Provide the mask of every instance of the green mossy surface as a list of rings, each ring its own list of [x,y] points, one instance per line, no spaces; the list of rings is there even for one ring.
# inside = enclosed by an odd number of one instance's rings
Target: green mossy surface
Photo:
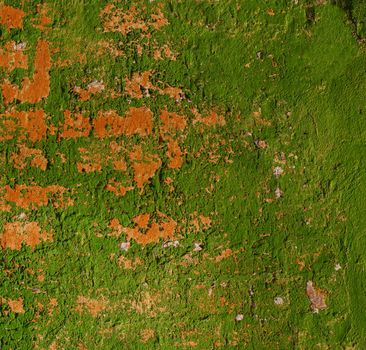
[[[164,164],[141,192],[137,188],[120,198],[104,189],[110,178],[125,179],[108,165],[96,173],[79,173],[76,169],[80,147],[104,153],[111,139],[96,140],[93,136],[68,140],[52,135],[34,144],[25,139],[25,145],[42,150],[49,163],[46,171],[31,167],[21,170],[14,168],[10,155],[19,148],[17,139],[0,142],[0,185],[35,184],[40,186],[57,185],[72,189],[73,206],[57,209],[50,203],[35,210],[25,210],[14,206],[10,212],[0,212],[0,232],[22,212],[46,230],[53,232],[53,242],[42,243],[33,250],[25,246],[19,251],[4,249],[0,250],[0,349],[60,349],[156,349],[215,349],[366,349],[366,305],[366,205],[366,55],[364,47],[354,37],[345,12],[340,7],[325,1],[314,1],[312,21],[308,17],[309,1],[246,1],[135,1],[146,5],[146,17],[160,3],[170,24],[151,34],[158,45],[169,44],[177,59],[155,61],[150,53],[154,50],[136,30],[127,34],[102,32],[99,14],[108,1],[47,1],[53,18],[52,29],[42,32],[31,25],[39,1],[4,1],[27,12],[22,29],[8,30],[1,25],[0,47],[10,40],[27,43],[29,59],[32,63],[37,40],[42,37],[60,50],[57,57],[65,59],[85,50],[87,62],[51,68],[51,88],[49,97],[33,106],[26,103],[1,104],[1,113],[12,107],[22,111],[42,107],[50,118],[47,122],[59,126],[64,121],[63,110],[86,111],[92,120],[100,110],[116,109],[121,115],[131,106],[148,106],[154,114],[154,132],[150,139],[122,136],[115,139],[131,150],[133,144],[140,144],[158,154]],[[110,219],[117,218],[122,225],[133,227],[132,218],[141,213],[156,215],[159,210],[185,227],[178,247],[164,248],[162,242],[142,247],[133,241],[127,253],[118,247],[125,239],[108,236]],[[126,75],[153,70],[152,83],[163,82],[182,89],[187,97],[178,104],[167,96],[152,92],[150,98],[134,99],[127,96],[111,99],[96,94],[91,100],[82,103],[71,89],[83,81],[102,80],[107,87],[123,92]],[[165,107],[180,114],[186,111],[188,125],[184,135],[184,162],[180,170],[167,169],[164,147],[159,143],[159,111]],[[193,125],[190,110],[194,105],[199,111],[218,110],[225,117],[226,125],[201,130]],[[305,285],[309,280],[326,292],[327,309],[312,313]],[[98,39],[117,41],[125,54],[120,57],[94,55],[89,49]],[[78,296],[106,301],[107,308],[94,317],[87,312],[75,312]],[[187,224],[195,211],[212,219],[211,228],[195,232]],[[28,71],[17,69],[10,74],[0,68],[0,77],[20,85],[24,76],[33,75],[32,64]],[[133,260],[137,257],[144,262],[133,269],[120,268],[110,254]],[[25,313],[10,313],[6,300],[22,298]],[[363,1],[353,1],[353,12],[363,17]],[[252,115],[258,110],[271,125],[261,125]],[[26,272],[42,268],[46,281],[38,282],[37,275]],[[214,259],[228,248],[233,255],[218,262]],[[144,343],[141,331],[153,329],[153,336]],[[273,174],[274,166],[281,166],[285,172],[277,178]],[[58,306],[49,314],[50,298],[57,298]],[[261,149],[254,145],[256,140],[265,140],[269,147]],[[142,56],[136,54],[136,42],[145,45]],[[162,180],[173,177],[173,193]],[[217,162],[210,162],[210,147],[216,150]],[[128,10],[132,2],[123,0],[117,6]],[[203,251],[194,251],[194,242],[201,242]],[[282,153],[286,159],[285,165],[275,161]],[[283,297],[284,305],[274,304],[275,297]],[[275,199],[276,187],[283,192],[281,198]],[[237,314],[243,314],[243,321],[234,321]],[[58,153],[66,155],[66,162],[62,163]],[[358,28],[361,37],[365,30],[361,23]],[[305,264],[301,270],[298,260]],[[216,146],[223,139],[224,145]]]

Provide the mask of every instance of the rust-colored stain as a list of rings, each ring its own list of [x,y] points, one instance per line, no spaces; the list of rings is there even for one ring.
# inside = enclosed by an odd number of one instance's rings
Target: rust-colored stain
[[[9,72],[13,71],[15,68],[28,69],[28,56],[24,52],[24,47],[21,45],[17,45],[14,41],[10,41],[5,44],[4,48],[0,48],[0,67],[5,68]]]
[[[48,161],[43,154],[42,150],[39,149],[29,148],[23,144],[18,144],[19,152],[13,152],[10,157],[14,167],[17,169],[22,170],[26,168],[27,166],[39,168],[44,171],[46,170]]]
[[[314,287],[314,285],[312,281],[308,281],[306,285],[306,292],[311,304],[311,308],[314,312],[318,312],[320,310],[325,309],[327,308],[327,304],[325,302],[326,293],[322,290],[318,288]]]
[[[233,254],[232,250],[228,248],[221,252],[221,254],[215,257],[215,261],[218,262],[220,262],[225,259],[229,257]]]
[[[168,167],[169,168],[173,169],[177,169],[181,167],[183,163],[182,154],[183,154],[177,141],[170,137],[167,138],[168,142],[168,146],[167,152],[166,154],[169,160]]]
[[[119,267],[123,267],[125,269],[136,269],[136,267],[143,264],[142,260],[138,257],[132,260],[127,258],[123,256],[120,256],[117,260],[117,264]]]
[[[160,119],[162,124],[160,128],[160,130],[162,134],[166,133],[170,133],[176,131],[182,131],[186,128],[187,124],[185,117],[181,116],[176,113],[172,112],[168,112],[167,110],[162,110],[160,113]]]
[[[131,165],[134,171],[134,180],[136,183],[138,188],[142,189],[147,182],[148,184],[150,179],[154,176],[157,170],[161,167],[162,163],[160,159],[157,154],[147,155],[143,154],[142,148],[140,145],[136,145],[133,150],[129,155],[131,161]]]
[[[152,112],[146,107],[131,107],[126,113],[126,117],[122,117],[114,110],[99,112],[97,118],[93,119],[94,135],[100,138],[111,136],[130,135],[138,134],[141,136],[145,136],[151,134],[153,125]]]
[[[109,147],[98,143],[91,145],[87,148],[79,148],[78,150],[80,154],[81,161],[77,162],[77,168],[79,172],[91,172],[100,171],[106,166],[111,166],[115,170],[123,172],[127,170],[127,165],[124,159],[125,154],[124,151],[125,151],[124,147],[115,141],[111,141]]]
[[[92,81],[94,82],[89,83],[85,89],[83,89],[77,86],[74,87],[73,91],[78,94],[81,101],[86,101],[90,100],[91,96],[104,90],[105,88],[104,84],[102,82],[96,81]]]
[[[28,140],[32,142],[39,141],[46,137],[47,132],[46,117],[45,113],[41,108],[40,110],[30,111],[10,111],[0,115],[0,141],[9,140],[15,137],[19,140]]]
[[[72,201],[69,197],[67,200],[64,197],[64,193],[66,190],[66,188],[58,185],[52,185],[45,187],[41,187],[36,185],[30,186],[22,184],[23,185],[15,185],[14,189],[7,185],[0,190],[4,193],[0,197],[2,201],[14,203],[18,207],[26,209],[35,209],[38,207],[47,205],[50,199],[49,196],[51,194],[53,198],[52,199],[53,206],[56,207],[67,205],[72,205]]]
[[[51,67],[51,59],[48,42],[40,39],[37,44],[34,66],[35,66],[35,71],[32,81],[27,77],[23,79],[21,90],[15,85],[11,84],[7,79],[2,85],[2,90],[5,104],[11,103],[16,99],[22,102],[36,103],[40,101],[44,98],[48,97],[50,89],[50,80],[49,71]]]
[[[135,30],[138,30],[146,36],[149,29],[159,30],[159,29],[168,24],[168,22],[160,8],[158,6],[151,15],[149,19],[145,19],[146,8],[143,5],[139,6],[132,6],[128,9],[123,9],[118,7],[112,3],[105,6],[100,13],[104,30],[104,32],[119,32],[125,35]]]
[[[167,59],[175,61],[177,56],[172,52],[171,48],[167,45],[163,45],[162,47],[156,48],[154,50],[153,54],[153,58],[156,60],[162,60]]]
[[[62,133],[58,136],[61,138],[72,138],[85,137],[89,136],[91,130],[90,119],[89,117],[85,117],[80,113],[76,113],[72,114],[70,110],[64,110],[64,124]]]
[[[212,224],[212,221],[210,217],[202,215],[203,214],[198,215],[197,210],[190,215],[192,219],[191,224],[193,225],[195,232],[199,232],[202,228],[202,230],[206,230],[210,228]]]
[[[108,184],[107,184],[105,189],[108,191],[112,192],[117,196],[121,197],[125,196],[127,192],[134,189],[134,187],[132,186],[124,186],[113,178],[111,179],[109,179]]]
[[[44,30],[52,24],[52,19],[48,16],[49,10],[47,4],[38,4],[37,6],[37,10],[38,16],[32,20],[33,24],[34,27],[43,31]]]
[[[141,214],[133,218],[133,222],[141,229],[146,229],[148,226],[150,218],[150,214]]]
[[[88,149],[84,148],[78,148],[78,150],[81,155],[82,162],[77,162],[76,167],[77,165],[77,171],[80,172],[84,172],[86,173],[100,171],[102,170],[102,157],[100,153],[94,153],[96,154],[91,153]]]
[[[23,304],[23,299],[21,298],[17,298],[19,299],[13,299],[15,300],[9,299],[8,298],[7,303],[11,311],[11,312],[16,313],[25,313],[25,312]]]
[[[150,328],[145,328],[147,329],[143,329],[140,333],[141,341],[144,343],[148,342],[151,339],[155,337],[155,332],[154,330]]]
[[[77,305],[75,310],[79,313],[81,313],[85,311],[89,312],[93,317],[95,317],[100,313],[106,309],[107,303],[105,299],[94,299],[83,296],[78,296],[77,301]]]
[[[163,94],[167,95],[176,100],[181,100],[184,94],[183,93],[182,89],[180,88],[168,86],[159,92],[162,94]]]
[[[135,225],[133,228],[127,227],[122,227],[117,219],[112,219],[109,226],[113,231],[112,236],[118,236],[124,232],[128,241],[132,239],[137,243],[143,245],[159,242],[160,239],[167,240],[173,238],[177,227],[177,223],[173,219],[168,217],[163,214],[160,215],[162,219],[158,224],[154,219],[149,226],[150,214],[142,214],[135,217],[133,221],[134,221]]]
[[[195,107],[194,109],[193,107],[192,112],[194,114],[195,118],[192,122],[194,126],[197,123],[203,124],[207,126],[224,126],[226,123],[225,119],[223,116],[219,115],[214,111],[209,112],[209,114],[205,116],[202,116],[202,114],[198,112],[198,111]]]
[[[20,250],[23,243],[28,246],[34,249],[38,245],[43,241],[53,241],[52,234],[42,231],[37,222],[13,222],[4,224],[4,229],[2,234],[0,237],[0,244],[3,249]]]
[[[23,26],[23,17],[25,16],[25,12],[22,10],[11,6],[1,5],[0,8],[0,23],[8,29],[17,28],[22,28]]]
[[[138,72],[133,72],[131,80],[126,77],[125,79],[126,83],[125,88],[125,93],[133,98],[141,99],[141,98],[150,96],[150,91],[157,91],[159,94],[166,95],[177,100],[181,100],[184,95],[182,89],[176,87],[166,86],[165,88],[161,88],[152,84],[150,81],[150,78],[152,74],[151,70],[140,73]]]
[[[156,89],[150,81],[150,77],[152,73],[151,71],[146,71],[142,73],[140,73],[136,72],[132,74],[132,77],[130,81],[127,76],[125,79],[126,83],[125,88],[125,92],[133,98],[140,98],[144,97],[143,91],[147,95],[149,89],[154,90]]]

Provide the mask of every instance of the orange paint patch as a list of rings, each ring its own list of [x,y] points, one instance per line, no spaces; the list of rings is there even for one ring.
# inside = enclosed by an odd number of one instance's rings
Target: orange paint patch
[[[150,78],[152,74],[152,71],[146,71],[141,73],[136,72],[132,74],[131,80],[129,80],[127,76],[125,79],[126,80],[125,93],[133,98],[141,99],[141,98],[150,96],[150,91],[157,91],[163,95],[167,95],[172,98],[176,100],[180,100],[184,96],[183,92],[180,88],[168,86],[162,89],[154,85],[150,82]]]
[[[143,155],[141,146],[135,146],[133,151],[129,154],[132,164],[131,164],[134,171],[134,180],[136,183],[138,188],[142,189],[147,182],[148,184],[150,179],[154,176],[157,170],[161,167],[162,163],[160,159],[157,154],[151,155]]]
[[[78,151],[80,152],[81,156],[82,162],[77,162],[77,168],[78,172],[84,172],[88,173],[90,172],[101,171],[102,169],[102,155],[99,153],[93,153],[89,150],[85,148],[79,148]]]
[[[61,134],[60,133],[60,138],[70,138],[85,137],[89,136],[91,129],[90,121],[89,117],[85,117],[79,113],[71,114],[71,111],[65,109],[64,114],[64,121],[63,130]]]
[[[52,19],[48,17],[49,9],[47,5],[48,4],[38,4],[37,6],[37,10],[38,16],[31,21],[37,24],[35,24],[33,26],[38,29],[43,30],[47,29],[52,22]]]
[[[23,26],[23,18],[25,15],[24,11],[20,10],[11,6],[0,5],[0,23],[8,29],[17,28],[22,28]]]
[[[167,152],[166,154],[169,160],[168,167],[169,168],[173,169],[177,169],[181,167],[183,163],[182,154],[183,154],[181,150],[177,141],[170,137],[168,139],[168,147]]]
[[[6,44],[4,48],[0,48],[0,67],[5,68],[9,72],[13,71],[16,68],[28,69],[28,57],[24,54],[22,45],[18,45],[13,41],[11,41]]]
[[[25,169],[28,166],[37,167],[44,171],[46,170],[48,161],[44,156],[42,150],[38,149],[29,148],[22,144],[18,145],[19,151],[11,154],[10,158],[15,168],[21,170]]]
[[[98,299],[93,299],[82,296],[78,296],[76,310],[79,313],[83,313],[81,312],[85,311],[89,312],[93,317],[95,317],[100,313],[106,309],[106,300],[102,299],[96,300]]]
[[[192,121],[194,126],[197,122],[203,124],[207,126],[217,126],[215,125],[221,126],[225,126],[226,122],[224,117],[219,115],[215,112],[214,111],[210,112],[208,116],[203,117],[197,110],[198,109],[193,108],[192,111],[195,117],[196,118]]]
[[[233,254],[232,250],[228,248],[229,249],[227,249],[223,251],[222,251],[220,255],[216,256],[215,260],[216,262],[220,262],[224,259],[225,259],[229,257]]]
[[[143,262],[142,261],[139,257],[137,257],[133,260],[127,259],[126,257],[122,256],[120,256],[117,260],[117,264],[119,267],[123,267],[125,269],[136,269],[137,266],[142,265]]]
[[[136,73],[138,72],[133,73],[131,80],[129,80],[126,76],[125,80],[126,80],[125,92],[133,98],[141,98],[144,96],[143,92],[145,92],[145,94],[148,94],[148,90],[154,90],[156,89],[150,81],[150,77],[152,73],[151,71],[146,71],[142,73]]]
[[[146,36],[149,29],[158,30],[169,23],[159,7],[151,14],[150,18],[146,20],[146,8],[143,6],[132,6],[128,9],[119,8],[113,4],[107,4],[101,12],[99,16],[101,17],[104,30],[104,32],[119,32],[125,35],[132,31],[139,30]]]
[[[183,131],[186,127],[187,123],[184,117],[177,114],[173,112],[169,112],[166,110],[162,110],[160,115],[160,119],[162,123],[161,128],[160,126],[161,133],[168,133],[176,131]]]
[[[182,89],[180,88],[168,86],[159,92],[162,94],[164,94],[169,96],[177,101],[181,100],[184,95]]]
[[[117,219],[113,219],[110,223],[109,227],[113,229],[112,236],[118,236],[122,233],[125,233],[128,241],[132,239],[136,241],[139,244],[144,245],[152,243],[157,243],[160,239],[167,240],[173,238],[177,227],[177,223],[172,219],[164,216],[165,221],[157,223],[154,219],[149,227],[147,224],[150,218],[150,214],[144,214],[138,216],[134,218],[135,226],[132,228],[126,227],[122,227]]]
[[[134,189],[134,187],[132,186],[124,186],[120,183],[116,182],[114,178],[113,179],[109,179],[108,184],[107,184],[105,189],[108,191],[113,192],[116,196],[121,197],[125,196],[127,192]]]
[[[51,67],[51,59],[48,42],[40,39],[37,44],[34,66],[35,66],[35,71],[32,82],[27,76],[23,80],[21,89],[7,81],[2,84],[2,90],[5,104],[11,103],[16,99],[22,102],[26,102],[35,103],[40,101],[44,98],[48,97],[50,89],[50,82],[49,71]]]
[[[107,111],[98,113],[98,117],[93,120],[94,131],[94,135],[100,138],[112,136],[129,135],[139,134],[141,136],[145,136],[151,134],[153,125],[152,113],[147,107],[138,107],[140,108],[131,107],[126,113],[125,117],[119,116],[115,110]]]
[[[19,140],[23,140],[27,139],[33,142],[39,141],[46,137],[47,130],[47,126],[45,120],[46,117],[44,112],[41,108],[41,110],[31,111],[11,111],[4,114],[0,114],[0,141],[13,139],[15,136]]]
[[[318,312],[320,310],[325,309],[327,308],[327,304],[325,302],[326,293],[320,289],[319,288],[315,288],[312,281],[308,281],[306,285],[306,292],[309,299],[311,303],[311,308],[314,312]]]
[[[20,185],[16,185],[12,189],[8,184],[4,188],[0,189],[3,193],[0,198],[1,201],[14,203],[18,207],[26,209],[36,209],[37,207],[44,206],[48,205],[49,200],[51,199],[54,207],[58,207],[66,205],[72,205],[72,201],[69,197],[65,202],[64,193],[67,189],[57,185],[53,185],[45,187],[36,186]],[[53,198],[49,198],[50,193]]]
[[[93,144],[86,148],[80,148],[78,149],[80,153],[82,161],[77,163],[77,168],[79,172],[89,172],[100,171],[106,166],[111,166],[115,170],[123,172],[127,170],[127,165],[124,159],[124,156],[126,152],[124,146],[120,144],[115,141],[110,141],[109,147],[100,143]]]
[[[7,303],[11,311],[11,312],[16,313],[25,313],[25,311],[23,305],[23,299],[21,298],[17,298],[19,299],[11,300],[13,299],[8,299]]]
[[[141,214],[137,216],[133,219],[133,221],[139,228],[144,229],[148,227],[148,225],[150,218],[150,214]]]
[[[143,329],[140,333],[141,341],[144,343],[148,342],[151,339],[155,337],[155,331],[153,329],[147,328],[148,329]]]
[[[46,232],[41,230],[37,222],[31,222],[27,223],[23,222],[13,222],[11,223],[6,223],[4,226],[4,230],[0,238],[0,244],[3,249],[20,250],[23,243],[28,246],[34,249],[38,245],[43,241],[53,241],[52,235]]]
[[[206,230],[210,228],[212,224],[212,221],[210,217],[207,217],[203,215],[198,215],[198,213],[196,211],[191,214],[190,215],[192,219],[191,223],[194,227],[195,228],[195,232],[199,232],[202,228],[202,230]]]
[[[79,94],[81,102],[82,101],[88,101],[91,97],[91,96],[104,90],[105,88],[104,84],[102,82],[96,81],[94,81],[87,85],[86,89],[83,89],[77,86],[74,87],[73,91],[78,94]]]
[[[164,58],[167,59],[175,61],[176,59],[176,54],[174,54],[168,45],[165,45],[162,47],[154,49],[153,56],[154,59],[157,60],[163,60]]]

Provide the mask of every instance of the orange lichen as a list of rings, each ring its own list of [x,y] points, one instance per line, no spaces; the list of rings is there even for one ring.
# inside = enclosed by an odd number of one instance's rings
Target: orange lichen
[[[76,310],[79,313],[83,313],[81,312],[85,311],[89,312],[93,317],[95,317],[100,313],[106,309],[106,304],[107,304],[105,299],[99,299],[99,300],[86,297],[82,296],[78,296]]]
[[[53,241],[52,234],[42,231],[37,222],[13,222],[11,223],[5,223],[3,232],[0,237],[0,244],[3,249],[20,250],[23,243],[28,246],[34,249],[38,245],[43,241]]]
[[[70,138],[85,137],[89,136],[91,130],[90,119],[89,117],[85,117],[79,113],[71,114],[71,111],[65,109],[64,114],[64,121],[63,130],[59,137],[62,138]]]
[[[134,189],[134,187],[132,186],[124,186],[120,183],[119,183],[113,178],[111,179],[109,179],[108,184],[107,184],[105,189],[108,191],[113,192],[116,196],[120,196],[121,197],[125,196],[127,192]]]
[[[134,30],[140,30],[145,36],[149,30],[158,30],[162,27],[168,24],[168,22],[160,8],[157,8],[154,13],[151,14],[150,19],[145,20],[145,6],[132,6],[128,9],[117,8],[114,4],[107,4],[100,13],[102,20],[104,32],[119,32],[125,35]]]
[[[142,73],[140,73],[136,72],[132,74],[132,77],[130,81],[127,76],[125,79],[126,81],[125,90],[126,94],[127,94],[134,98],[141,98],[144,96],[143,91],[145,91],[147,95],[149,89],[154,90],[156,89],[150,81],[150,77],[152,73],[151,71],[146,71]]]
[[[14,167],[22,171],[28,165],[32,167],[37,167],[44,171],[46,170],[48,161],[44,156],[42,150],[29,148],[22,144],[18,144],[19,152],[13,152],[10,157]]]
[[[82,162],[77,162],[77,168],[78,172],[84,172],[88,173],[90,172],[101,171],[102,169],[102,155],[99,153],[94,153],[96,154],[91,153],[88,149],[84,148],[79,148],[78,151],[80,152],[81,156]]]
[[[7,69],[10,72],[17,68],[28,69],[28,57],[24,54],[23,49],[23,45],[17,45],[14,41],[10,41],[3,47],[5,48],[0,48],[0,67]]]
[[[138,216],[134,218],[135,226],[132,228],[126,227],[122,227],[117,219],[113,219],[110,223],[109,227],[113,229],[112,236],[118,236],[122,233],[125,233],[128,241],[132,239],[136,241],[139,244],[144,245],[152,243],[157,243],[160,239],[167,240],[173,238],[177,227],[177,223],[172,219],[168,217],[164,216],[164,220],[159,223],[157,223],[154,219],[149,227],[147,222],[151,219],[149,214],[144,214]]]
[[[201,230],[199,229],[205,230],[209,229],[211,227],[212,221],[210,217],[207,217],[203,215],[197,215],[199,214],[195,211],[190,215],[192,219],[191,223],[194,227],[195,228],[195,232],[199,232]]]
[[[37,10],[38,16],[31,21],[39,24],[32,25],[36,28],[41,30],[45,30],[51,23],[52,25],[52,20],[48,15],[49,9],[46,3],[42,4],[38,4],[37,6]]]
[[[40,101],[44,98],[48,97],[50,89],[50,80],[49,71],[51,67],[51,60],[48,41],[39,40],[37,44],[34,66],[35,66],[35,72],[32,81],[27,77],[23,79],[22,85],[21,89],[7,81],[2,84],[2,90],[5,104],[10,103],[16,99],[22,102],[26,102],[35,103]]]
[[[164,59],[163,56],[164,54],[165,58],[175,61],[176,60],[176,56],[172,51],[168,45],[163,45],[162,47],[156,48],[154,50],[153,54],[153,58],[156,60],[160,60]]]
[[[126,117],[122,117],[114,110],[99,112],[97,118],[93,119],[94,135],[101,138],[111,136],[129,135],[138,134],[141,136],[145,136],[151,134],[153,125],[152,112],[146,107],[138,107],[140,108],[131,107],[126,113]]]
[[[50,200],[49,196],[50,194],[54,196],[52,201],[54,207],[57,207],[65,205],[71,205],[72,201],[70,198],[66,201],[64,197],[64,193],[67,189],[63,187],[58,185],[54,185],[42,187],[35,185],[31,186],[25,185],[17,185],[13,188],[7,185],[1,189],[0,189],[3,193],[0,198],[1,201],[13,203],[17,206],[24,209],[35,209],[41,206],[46,206]]]
[[[195,117],[196,118],[192,121],[194,126],[197,122],[203,124],[207,126],[217,126],[215,125],[221,126],[225,126],[226,122],[224,117],[219,115],[215,112],[213,111],[209,113],[209,115],[203,117],[198,111],[197,109],[193,108],[192,111]]]
[[[126,269],[137,269],[135,268],[139,265],[142,265],[142,260],[138,257],[137,257],[133,260],[127,259],[126,257],[122,256],[120,256],[117,260],[117,265]]]
[[[167,152],[166,154],[169,160],[169,162],[167,166],[172,169],[176,169],[181,167],[183,163],[182,154],[183,154],[181,150],[177,141],[170,137],[168,137],[168,147]]]
[[[173,112],[169,112],[166,110],[162,110],[160,113],[160,119],[162,123],[160,130],[162,134],[167,133],[169,133],[175,131],[182,131],[186,128],[187,123],[184,117],[179,115],[178,114]]]
[[[150,214],[141,214],[137,216],[132,221],[140,228],[144,229],[148,227],[148,225],[150,218]]]
[[[83,89],[77,86],[74,87],[73,91],[79,95],[81,101],[87,101],[89,100],[91,96],[104,90],[105,88],[103,82],[96,81],[92,81],[94,82],[89,83],[85,89]]]
[[[25,313],[25,311],[23,305],[23,299],[21,298],[17,298],[19,299],[13,299],[15,300],[9,299],[8,298],[7,303],[11,311],[11,312],[16,313]]]
[[[154,85],[150,82],[150,78],[152,74],[152,71],[146,71],[141,73],[137,72],[133,72],[131,80],[127,77],[124,79],[126,80],[125,93],[133,98],[136,98],[140,99],[144,97],[150,97],[150,91],[157,91],[159,94],[166,95],[176,100],[180,100],[184,96],[182,89],[175,87],[168,86],[163,89],[159,87]]]
[[[144,343],[148,342],[151,339],[155,337],[155,331],[153,329],[147,328],[148,329],[143,329],[140,333],[141,341]]]
[[[172,98],[173,98],[178,101],[182,99],[183,95],[184,95],[182,89],[180,88],[168,86],[159,92],[162,94],[163,94],[167,95]]]
[[[10,111],[0,115],[0,141],[12,139],[17,136],[18,140],[30,140],[31,142],[35,142],[41,140],[46,136],[47,130],[47,126],[45,120],[46,116],[43,110],[41,109],[34,111]]]
[[[222,260],[227,258],[231,256],[233,254],[232,250],[228,248],[221,252],[221,254],[215,257],[215,261],[218,262],[222,261]]]
[[[23,26],[23,17],[25,16],[25,12],[22,10],[11,6],[1,5],[0,8],[0,22],[1,24],[9,29],[16,28],[22,28]]]
[[[160,168],[162,163],[160,159],[157,154],[151,155],[144,155],[142,149],[140,145],[136,145],[133,150],[129,155],[131,161],[131,165],[134,171],[134,180],[136,183],[138,188],[142,189],[146,183],[149,183],[149,179],[153,177],[158,169]]]
[[[117,47],[117,42],[116,42],[112,39],[108,40],[101,40],[96,43],[96,52],[93,48],[93,52],[97,54],[99,56],[101,56],[105,54],[109,54],[115,57],[119,57],[124,55],[124,52]]]

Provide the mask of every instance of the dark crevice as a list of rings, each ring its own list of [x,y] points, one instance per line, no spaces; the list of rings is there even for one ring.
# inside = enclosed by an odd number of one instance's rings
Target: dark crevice
[[[352,34],[359,44],[366,47],[366,0],[331,0],[331,3],[339,7],[346,13],[347,19],[352,30]]]

